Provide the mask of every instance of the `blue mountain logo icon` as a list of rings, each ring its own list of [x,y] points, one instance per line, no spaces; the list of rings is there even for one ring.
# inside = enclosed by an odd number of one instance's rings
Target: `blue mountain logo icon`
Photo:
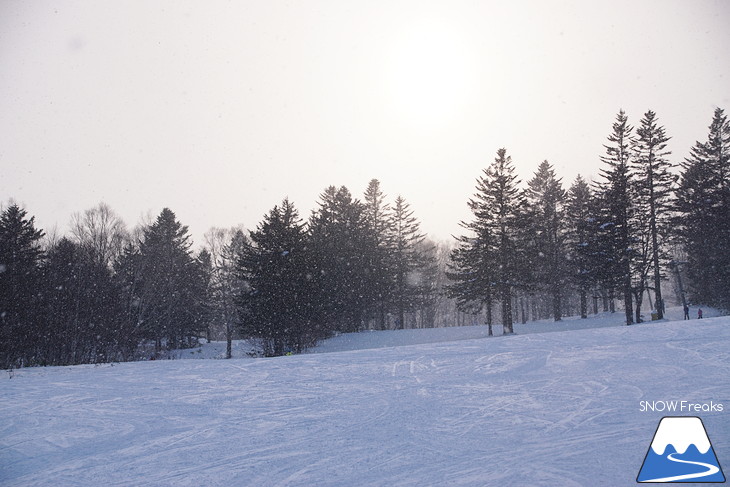
[[[660,421],[637,478],[637,482],[654,482],[659,483],[682,482],[722,483],[726,480],[706,431],[704,425],[699,417],[664,417]]]

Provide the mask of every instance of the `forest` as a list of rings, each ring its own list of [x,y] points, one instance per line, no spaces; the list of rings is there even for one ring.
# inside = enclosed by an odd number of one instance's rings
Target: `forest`
[[[21,205],[9,201],[0,212],[0,365],[4,368],[108,362],[162,358],[167,350],[196,346],[201,339],[227,339],[229,356],[233,338],[250,338],[262,357],[299,353],[336,333],[480,323],[501,325],[510,334],[514,321],[549,317],[559,322],[564,316],[623,310],[627,326],[645,319],[641,309],[651,308],[653,318],[662,319],[669,281],[685,282],[672,299],[730,309],[730,250],[730,123],[720,107],[714,113],[705,141],[698,141],[681,163],[674,162],[667,148],[669,137],[654,111],[647,111],[634,128],[623,110],[615,118],[600,157],[600,176],[593,182],[579,176],[566,187],[548,160],[541,163],[523,186],[506,149],[501,148],[476,181],[474,194],[464,196],[473,218],[461,223],[464,233],[447,243],[429,241],[408,202],[401,195],[390,201],[375,178],[359,199],[346,187],[326,186],[315,209],[306,220],[287,198],[264,215],[254,230],[210,228],[200,249],[194,248],[188,229],[168,207],[153,220],[131,229],[104,203],[72,216],[68,236],[47,235]]]

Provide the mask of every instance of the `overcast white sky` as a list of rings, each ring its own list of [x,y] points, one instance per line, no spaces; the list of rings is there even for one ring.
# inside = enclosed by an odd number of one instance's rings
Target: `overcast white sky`
[[[345,185],[359,198],[371,178],[378,178],[389,197],[404,196],[421,220],[423,230],[440,240],[461,232],[458,221],[471,218],[466,202],[474,190],[475,180],[502,146],[511,154],[523,180],[528,180],[543,159],[553,163],[567,187],[576,175],[597,176],[604,143],[619,108],[624,108],[635,126],[647,109],[655,110],[670,136],[674,161],[682,161],[696,140],[704,140],[715,107],[730,108],[730,2],[701,0],[612,1],[258,1],[0,1],[0,199],[21,202],[42,228],[64,231],[72,214],[105,201],[133,227],[143,215],[169,206],[190,229],[197,244],[208,227],[241,224],[253,229],[267,211],[288,195],[306,219],[326,185]]]

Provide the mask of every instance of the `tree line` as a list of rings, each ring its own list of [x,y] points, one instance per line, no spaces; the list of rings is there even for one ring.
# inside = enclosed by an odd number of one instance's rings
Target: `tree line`
[[[279,355],[290,352],[299,352],[336,332],[354,332],[366,329],[399,329],[416,326],[434,327],[437,293],[438,258],[436,246],[427,241],[408,203],[399,195],[390,206],[377,180],[372,179],[361,201],[354,198],[346,187],[329,186],[320,196],[317,208],[307,221],[303,221],[293,203],[285,199],[266,214],[262,222],[246,237],[239,237],[240,247],[233,252],[237,278],[244,290],[239,301],[238,320],[244,335],[256,338],[265,355]]]
[[[680,299],[730,309],[730,294],[726,285],[730,280],[730,220],[728,177],[730,166],[730,125],[722,109],[717,108],[710,126],[707,141],[696,143],[687,159],[677,166],[670,161],[667,144],[670,139],[655,112],[647,110],[635,131],[625,112],[619,111],[606,142],[599,179],[589,184],[579,175],[566,191],[551,165],[545,160],[524,188],[518,179],[510,156],[503,148],[478,179],[474,195],[468,202],[474,218],[461,224],[467,232],[458,238],[458,244],[452,253],[448,275],[453,282],[446,290],[463,309],[484,312],[491,332],[492,310],[498,306],[506,333],[511,333],[520,312],[525,320],[525,306],[539,296],[551,300],[554,320],[561,320],[564,299],[573,294],[579,295],[581,317],[587,317],[589,296],[593,296],[595,313],[599,297],[612,312],[615,297],[622,300],[626,325],[642,321],[641,308],[646,293],[656,318],[663,318],[665,303],[662,286],[669,271],[686,273],[690,283],[686,293],[679,290]]]
[[[23,208],[12,203],[0,215],[0,358],[3,366],[56,365],[118,361],[162,356],[165,351],[197,345],[200,337],[210,338],[219,330],[228,343],[226,356],[230,357],[233,336],[241,336],[257,341],[259,353],[269,356],[300,352],[336,332],[434,326],[443,300],[439,292],[447,252],[426,239],[408,203],[400,196],[388,204],[377,180],[371,180],[362,200],[353,197],[346,187],[327,187],[320,197],[317,208],[305,223],[288,198],[268,212],[254,231],[212,228],[206,235],[203,249],[194,253],[188,230],[170,209],[164,208],[156,219],[131,232],[111,208],[104,204],[73,216],[69,237],[46,237]]]
[[[489,326],[499,321],[510,334],[515,320],[546,317],[560,320],[565,313],[598,313],[598,303],[613,312],[616,297],[623,303],[626,324],[640,321],[644,295],[660,319],[664,311],[663,283],[669,270],[685,277],[688,300],[730,309],[729,199],[730,125],[722,109],[716,109],[706,142],[697,142],[681,165],[672,164],[667,146],[669,138],[654,112],[648,110],[635,131],[621,110],[606,141],[599,180],[588,182],[579,175],[566,191],[550,163],[544,160],[524,187],[518,179],[510,156],[502,148],[480,177],[468,205],[473,215],[453,248],[428,241],[404,197],[389,201],[374,178],[360,200],[344,187],[326,187],[309,218],[305,220],[287,198],[268,212],[254,230],[210,229],[203,248],[195,252],[187,229],[169,208],[131,232],[105,203],[73,217],[69,237],[46,236],[19,204],[9,204],[0,215],[0,362],[3,367],[109,362],[162,356],[165,351],[195,345],[200,337],[224,336],[229,358],[234,335],[254,340],[261,354],[271,356],[300,352],[333,333],[475,323],[463,316],[483,317]]]
[[[43,243],[44,232],[35,228],[34,218],[16,204],[11,204],[0,215],[0,360],[4,367],[39,365],[61,365],[132,360],[144,354],[139,345],[146,339],[158,353],[162,348],[190,345],[193,335],[205,327],[209,305],[206,295],[209,278],[209,257],[205,250],[193,256],[186,227],[177,222],[173,211],[165,208],[155,221],[141,228],[136,236],[130,235],[121,220],[105,203],[73,217],[70,237],[52,238]]]

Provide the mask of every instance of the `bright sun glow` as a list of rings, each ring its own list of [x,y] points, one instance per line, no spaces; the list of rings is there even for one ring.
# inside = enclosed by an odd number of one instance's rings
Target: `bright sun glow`
[[[407,124],[428,128],[440,127],[454,119],[465,106],[473,89],[473,60],[469,55],[468,45],[456,30],[449,29],[447,25],[434,21],[423,21],[410,26],[395,43],[390,60],[388,84],[393,106]]]

